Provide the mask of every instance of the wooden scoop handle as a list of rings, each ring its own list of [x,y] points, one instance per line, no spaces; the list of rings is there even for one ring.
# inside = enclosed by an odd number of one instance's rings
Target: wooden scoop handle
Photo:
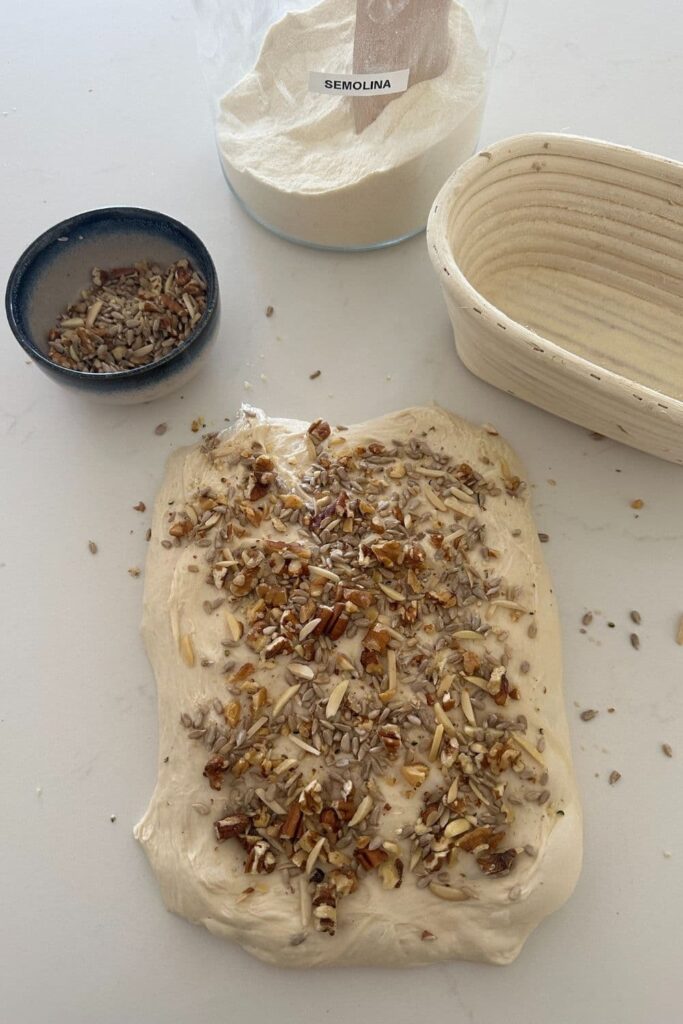
[[[388,72],[410,68],[409,87],[442,74],[448,64],[449,50],[448,19],[453,0],[356,0],[356,20],[353,61],[353,73]],[[398,94],[352,98],[356,133],[362,132]]]

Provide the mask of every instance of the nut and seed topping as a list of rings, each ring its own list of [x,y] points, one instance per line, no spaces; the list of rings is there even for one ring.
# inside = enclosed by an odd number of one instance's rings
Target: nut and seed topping
[[[199,323],[206,307],[206,283],[186,259],[180,259],[164,270],[157,265],[142,261],[130,266],[103,270],[95,267],[91,273],[92,284],[59,317],[56,325],[48,332],[48,357],[58,365],[83,372],[106,373],[135,369],[158,361],[187,339]],[[165,424],[160,424],[155,431],[158,435],[166,430]]]
[[[371,878],[388,891],[412,884],[439,900],[457,902],[474,899],[487,878],[510,874],[525,843],[512,838],[516,805],[526,803],[544,815],[553,807],[543,735],[516,711],[531,665],[514,657],[514,635],[535,637],[534,596],[500,575],[497,552],[487,541],[486,511],[499,498],[516,501],[525,486],[506,466],[486,475],[415,435],[404,441],[351,443],[342,430],[317,419],[307,430],[295,481],[291,462],[280,465],[263,432],[245,432],[235,441],[208,434],[201,448],[216,481],[168,509],[166,545],[183,548],[204,575],[195,577],[207,627],[224,659],[205,649],[195,619],[181,623],[177,654],[187,668],[201,667],[207,702],[183,710],[180,720],[195,753],[204,747],[203,776],[216,802],[213,825],[216,840],[242,850],[246,874],[282,872],[299,876],[302,926],[333,935],[340,923],[340,906]],[[388,816],[397,803],[408,809],[398,832]]]

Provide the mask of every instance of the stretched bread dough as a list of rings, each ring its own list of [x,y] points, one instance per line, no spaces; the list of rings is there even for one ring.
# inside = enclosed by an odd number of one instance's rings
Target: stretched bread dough
[[[169,909],[239,944],[264,961],[291,966],[350,964],[412,965],[457,958],[503,964],[514,960],[530,932],[572,893],[581,865],[581,811],[574,778],[562,695],[560,637],[554,598],[516,458],[501,438],[436,408],[413,408],[322,437],[325,430],[248,411],[233,430],[172,454],[156,504],[146,571],[143,634],[157,681],[159,701],[159,777],[149,808],[134,831],[149,857]],[[274,785],[289,773],[264,778],[255,768],[236,778],[233,768],[206,778],[202,769],[223,740],[213,729],[219,724],[228,738],[267,718],[252,740],[271,734],[270,716],[291,726],[310,716],[302,696],[313,684],[291,674],[291,663],[307,665],[299,650],[270,657],[234,640],[235,619],[244,622],[258,595],[236,598],[231,592],[238,567],[216,563],[260,548],[264,537],[308,546],[311,566],[333,565],[344,585],[353,569],[350,558],[325,562],[335,544],[321,552],[304,519],[312,488],[301,481],[321,459],[337,460],[355,452],[369,472],[360,495],[352,489],[359,477],[352,464],[344,484],[349,496],[365,498],[377,511],[356,514],[353,529],[363,532],[369,572],[391,587],[387,596],[375,590],[380,612],[396,625],[397,682],[395,698],[382,702],[378,692],[391,686],[386,651],[377,655],[383,675],[368,675],[359,666],[360,645],[369,628],[364,608],[351,614],[346,635],[320,642],[334,660],[334,670],[321,675],[317,714],[324,719],[329,696],[343,679],[349,684],[334,726],[364,700],[366,713],[411,702],[419,717],[401,721],[399,754],[383,757],[381,774],[371,772],[369,792],[360,782],[346,796],[360,816],[362,800],[372,807],[335,859],[357,875],[358,890],[337,900],[335,935],[318,929],[329,910],[314,907],[321,875],[332,875],[330,832],[307,879],[297,868],[280,869],[293,847],[285,841],[269,849],[278,866],[271,872],[245,874],[246,847],[258,838],[218,842],[213,822],[239,810],[246,786],[275,836],[283,819],[253,795],[256,789],[283,811],[288,797]],[[343,780],[355,777],[354,750],[339,750],[340,730],[329,757],[311,753],[331,731],[272,738],[271,767],[291,756],[303,785],[316,777],[338,797]],[[467,852],[466,832],[446,842],[431,887],[424,887],[425,862],[414,862],[421,836],[404,837],[403,830],[444,827],[433,823],[435,799],[444,819],[470,819],[470,827],[495,812],[501,842]],[[425,587],[435,584],[442,606],[420,595],[417,623],[400,622],[413,596],[403,569],[385,571],[372,550],[385,523],[423,550],[427,561],[416,570]],[[265,509],[277,493],[299,496],[305,504],[295,525],[250,524],[244,537],[216,540],[222,508],[248,489],[251,509]],[[461,766],[479,755],[466,713],[468,693],[475,722],[514,722],[513,733],[502,727],[509,767],[488,780],[500,791],[471,787]],[[491,593],[483,600],[462,587],[450,605],[437,576],[463,546],[472,581]],[[333,578],[312,574],[304,578],[322,604],[341,594]],[[262,697],[240,691],[237,672],[246,663],[255,666],[251,678],[270,702],[253,710]],[[334,512],[310,524],[339,545],[345,529]],[[426,654],[418,673],[407,667],[406,639],[414,632]],[[433,761],[435,694],[450,722]],[[254,491],[254,459],[260,452],[275,465],[263,488]],[[242,703],[242,721],[233,728],[214,708],[226,707],[236,695]],[[366,838],[387,860],[370,868],[355,852]],[[426,766],[427,780],[415,788],[406,780],[404,759]],[[272,704],[297,682],[303,685],[280,713]],[[466,625],[477,627],[482,637],[451,637]],[[403,868],[400,888],[384,888],[394,880],[397,858]],[[509,690],[497,704],[482,686],[492,690]],[[440,477],[438,456],[448,457],[447,477]],[[403,602],[391,602],[394,588],[405,593]],[[323,476],[316,493],[330,493]],[[206,601],[227,600],[212,612]],[[357,671],[337,658],[344,651]],[[453,679],[440,686],[453,663]],[[393,457],[396,441],[407,445]],[[218,516],[208,507],[218,499]]]

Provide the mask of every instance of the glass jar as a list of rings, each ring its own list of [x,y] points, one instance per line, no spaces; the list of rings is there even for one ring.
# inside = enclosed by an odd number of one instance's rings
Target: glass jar
[[[476,149],[494,53],[507,0],[318,0],[195,0],[200,53],[213,101],[218,152],[227,183],[250,216],[283,238],[321,248],[355,251],[395,244],[423,230],[432,202],[443,182]]]

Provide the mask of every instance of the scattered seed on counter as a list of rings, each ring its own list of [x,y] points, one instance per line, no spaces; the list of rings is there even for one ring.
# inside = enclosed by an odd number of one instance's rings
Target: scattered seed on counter
[[[134,369],[157,361],[167,355],[190,335],[206,309],[206,283],[185,258],[163,270],[157,265],[142,261],[130,266],[105,270],[94,268],[91,273],[92,285],[81,292],[78,300],[67,307],[48,334],[48,357],[59,365],[82,372],[105,373]]]
[[[582,616],[581,622],[583,626],[587,626],[591,624],[593,620],[593,613],[589,611]]]
[[[317,370],[309,374],[309,378],[310,380],[314,380],[321,376],[321,370]]]
[[[200,430],[204,428],[205,424],[204,418],[200,416],[192,420],[191,427],[191,431],[195,433],[199,432]]]
[[[608,628],[615,628],[615,623],[612,621],[608,621],[607,624]]]
[[[88,543],[88,548],[91,554],[94,555],[98,553],[98,545],[91,539]]]
[[[538,538],[541,544],[542,543],[548,543],[550,539],[550,535],[544,532],[540,532],[539,534],[538,532]]]
[[[635,633],[631,633],[629,638],[632,647],[636,650],[640,650],[640,640],[639,635]]]
[[[580,719],[585,722],[591,721],[593,719],[599,714],[598,710],[594,709],[587,709],[582,711],[580,715]]]
[[[132,577],[136,578],[140,576],[142,570],[138,567],[130,567],[128,570],[128,574]]]
[[[631,610],[629,614],[631,621],[637,625],[641,625],[642,619],[641,614],[636,610]]]
[[[155,435],[161,436],[167,432],[168,428],[167,423],[163,422],[157,425],[154,430]]]
[[[630,506],[632,509],[639,510],[644,507],[645,503],[642,499],[635,499],[630,502]]]
[[[134,510],[142,513],[146,511],[146,504],[142,501],[140,501],[135,505],[133,507]]]
[[[609,776],[609,784],[612,785],[616,784],[622,777],[620,772],[616,770],[612,770]]]
[[[151,540],[152,532],[151,528],[152,527],[148,528],[146,532],[145,537],[146,542],[148,542]]]
[[[274,313],[274,308],[272,305],[268,305],[265,310],[265,316],[268,318],[272,317]]]
[[[671,758],[673,757],[673,750],[670,744],[666,743],[662,743],[661,747],[662,751],[666,757]]]

